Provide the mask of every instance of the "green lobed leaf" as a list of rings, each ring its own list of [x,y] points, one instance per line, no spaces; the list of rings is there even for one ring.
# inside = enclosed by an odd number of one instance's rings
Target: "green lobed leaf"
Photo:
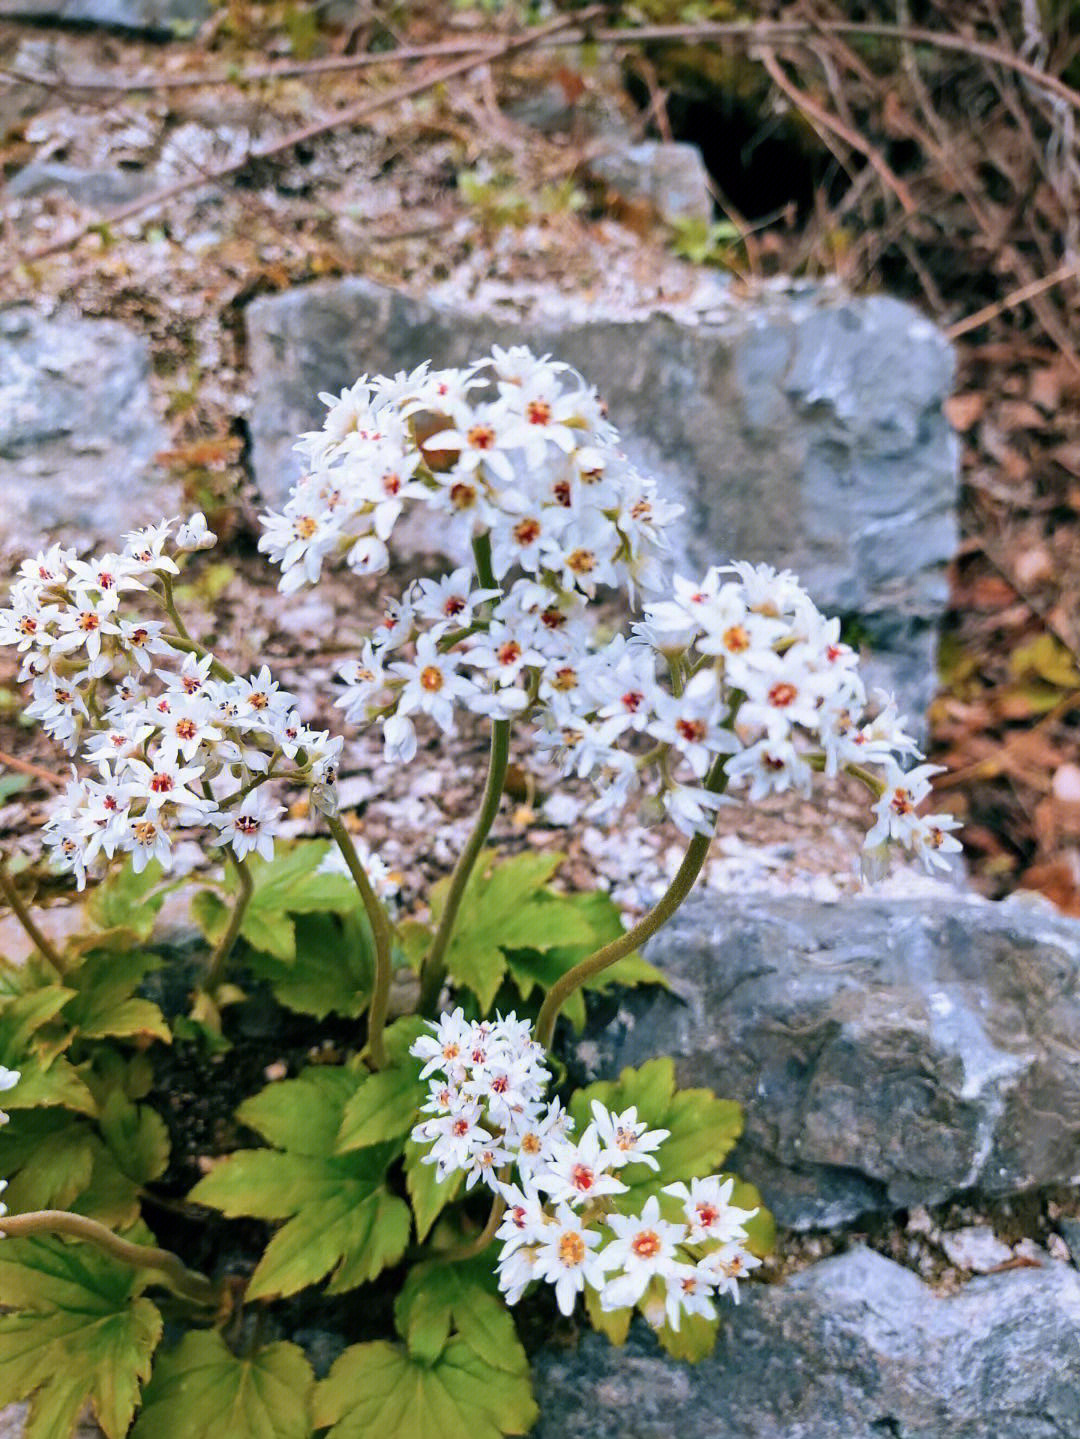
[[[369,1439],[376,1434],[400,1439],[492,1439],[526,1433],[538,1416],[527,1372],[514,1375],[487,1365],[461,1338],[453,1338],[434,1365],[412,1359],[402,1347],[382,1341],[353,1346],[338,1358],[326,1379],[315,1387],[314,1414],[316,1427],[333,1426],[326,1439]]]
[[[677,1089],[674,1061],[666,1057],[648,1061],[638,1069],[624,1068],[617,1081],[599,1081],[573,1094],[568,1107],[580,1132],[591,1120],[591,1101],[598,1100],[615,1113],[636,1105],[639,1119],[647,1121],[650,1128],[667,1128],[671,1133],[654,1154],[660,1165],[659,1173],[640,1163],[628,1165],[619,1172],[629,1191],[613,1198],[614,1206],[624,1213],[638,1212],[647,1197],[670,1183],[715,1173],[743,1130],[742,1109],[736,1102],[720,1099],[708,1089]]]
[[[752,1211],[756,1208],[758,1212],[746,1225],[747,1238],[746,1247],[754,1255],[763,1258],[774,1252],[776,1241],[776,1224],[774,1216],[765,1206],[760,1193],[752,1183],[736,1179],[731,1196],[731,1203],[737,1207]]]
[[[163,878],[162,866],[153,860],[139,873],[135,873],[130,857],[111,872],[90,894],[85,905],[88,916],[101,930],[130,929],[141,942],[149,938],[157,915],[165,899],[165,892],[152,893]]]
[[[506,951],[527,947],[542,950],[559,945],[574,945],[592,933],[580,914],[547,892],[545,886],[565,857],[557,852],[523,853],[498,863],[492,851],[482,851],[464,894],[446,959],[451,977],[473,990],[484,1009],[490,1008],[507,968]],[[447,883],[434,886],[431,896],[432,913],[437,919],[445,902]]]
[[[538,935],[550,932],[551,906],[561,907],[571,918],[565,922],[576,927],[576,940],[571,943],[560,943],[541,948],[534,943],[505,953],[509,971],[523,998],[527,1000],[536,988],[545,994],[559,978],[592,952],[620,937],[624,930],[619,910],[610,896],[600,891],[567,895],[543,894],[544,907],[538,910]],[[665,976],[635,952],[590,979],[564,1003],[562,1012],[578,1032],[584,1027],[586,1012],[582,989],[603,991],[615,983],[630,987],[645,983],[669,987]]]
[[[15,1111],[9,1123],[0,1128],[0,1174],[10,1178],[3,1198],[13,1213],[49,1208],[67,1208],[91,1182],[96,1139],[90,1126],[84,1118],[60,1108]]]
[[[240,933],[253,948],[284,962],[294,961],[296,954],[295,915],[322,912],[345,914],[356,908],[361,901],[349,876],[334,873],[322,874],[316,873],[331,847],[326,841],[305,841],[278,853],[270,863],[254,855],[248,862],[253,885],[253,893],[244,915]]]
[[[85,956],[77,969],[65,976],[67,981],[76,991],[64,1007],[63,1018],[87,1038],[159,1039],[168,1044],[171,1040],[170,1031],[158,1006],[133,993],[147,974],[161,967],[162,961],[159,956],[145,951],[134,950],[121,953],[95,951]]]
[[[292,922],[295,945],[294,957],[289,961],[255,951],[248,956],[248,966],[257,977],[267,980],[279,1002],[290,1009],[321,1019],[332,1012],[352,1019],[364,1013],[370,999],[374,970],[374,950],[367,918],[360,910],[341,916],[325,913],[303,915]]]
[[[168,1129],[162,1117],[151,1106],[135,1104],[117,1087],[109,1096],[101,1111],[99,1126],[103,1138],[121,1171],[140,1186],[160,1177],[167,1168],[170,1150]]]
[[[5,1240],[0,1246],[0,1287],[5,1303],[18,1311],[0,1316],[0,1391],[6,1398],[30,1400],[25,1439],[59,1439],[73,1432],[78,1416],[88,1401],[109,1439],[121,1439],[127,1432],[163,1326],[157,1307],[141,1295],[147,1277],[83,1244],[72,1244],[48,1235]]]
[[[458,1170],[441,1182],[436,1178],[436,1165],[423,1163],[421,1156],[429,1152],[430,1146],[417,1144],[410,1140],[405,1144],[405,1170],[406,1188],[412,1205],[418,1242],[424,1242],[436,1220],[448,1204],[458,1198],[464,1183],[464,1171]]]
[[[435,1260],[412,1268],[395,1303],[395,1322],[411,1357],[433,1364],[443,1353],[454,1331],[483,1362],[494,1369],[513,1374],[528,1373],[528,1360],[504,1301],[498,1293],[490,1259],[480,1256],[472,1260],[448,1263]]]
[[[419,1066],[407,1054],[403,1065],[394,1065],[363,1078],[358,1089],[346,1103],[337,1148],[342,1153],[395,1139],[408,1133],[418,1119],[418,1109],[427,1097],[427,1087],[419,1078]]]
[[[195,893],[190,902],[190,915],[210,945],[216,946],[224,936],[228,928],[231,909],[214,890],[205,889]]]
[[[0,1062],[11,1068],[20,1068],[18,1061],[28,1053],[34,1036],[61,1011],[76,991],[57,984],[45,982],[21,993],[17,993],[0,1005]]]
[[[250,1298],[291,1294],[330,1275],[330,1292],[339,1292],[366,1281],[399,1260],[407,1244],[411,1227],[408,1206],[384,1188],[387,1166],[402,1152],[400,1143],[381,1144],[342,1155],[334,1153],[346,1103],[365,1078],[345,1068],[316,1067],[305,1071],[299,1078],[272,1085],[240,1106],[238,1116],[279,1148],[239,1151],[222,1160],[191,1192],[190,1199],[219,1209],[231,1218],[242,1215],[287,1221],[272,1239],[252,1277],[248,1292]]]
[[[290,1342],[277,1342],[241,1359],[232,1353],[216,1331],[187,1332],[177,1347],[159,1358],[131,1439],[310,1439],[313,1373],[300,1347]]]
[[[0,1063],[19,1070],[21,1077],[15,1086],[3,1096],[3,1108],[9,1111],[54,1106],[59,1106],[89,1115],[95,1114],[97,1107],[92,1094],[78,1073],[62,1055],[47,1063],[32,1053],[0,1059]]]

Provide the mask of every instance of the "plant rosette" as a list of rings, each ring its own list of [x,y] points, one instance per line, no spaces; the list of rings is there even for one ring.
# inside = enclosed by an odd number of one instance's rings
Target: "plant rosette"
[[[454,866],[415,915],[401,907],[395,878],[341,820],[336,790],[344,738],[310,726],[267,667],[239,676],[192,634],[180,610],[178,578],[215,540],[201,514],[131,532],[116,551],[86,559],[57,544],[23,564],[0,616],[0,642],[17,650],[31,718],[70,756],[71,776],[41,830],[46,860],[0,861],[0,891],[34,942],[30,962],[0,967],[0,1083],[10,1117],[0,1131],[5,1312],[0,1317],[0,1401],[29,1400],[28,1439],[64,1439],[88,1404],[109,1439],[304,1439],[315,1433],[482,1439],[527,1432],[537,1413],[515,1314],[584,1316],[618,1345],[637,1313],[676,1360],[708,1353],[722,1313],[774,1243],[773,1225],[755,1189],[722,1168],[743,1124],[737,1103],[680,1086],[667,1057],[574,1092],[554,1049],[558,1017],[580,1029],[590,991],[664,981],[638,952],[689,894],[705,860],[719,806],[810,790],[818,776],[850,775],[871,792],[868,850],[904,844],[933,869],[959,848],[950,816],[924,813],[932,776],[887,695],[869,709],[855,654],[790,573],[734,561],[691,581],[668,571],[668,532],[680,509],[627,460],[596,392],[567,365],[513,347],[461,368],[366,378],[326,401],[324,426],[299,440],[306,470],[281,511],[264,515],[261,545],[291,593],[340,560],[362,580],[385,573],[398,519],[424,505],[472,552],[472,564],[409,583],[340,671],[336,702],[347,726],[376,728],[389,761],[413,762],[421,728],[449,735],[464,718],[489,730],[490,756],[475,822]],[[560,889],[556,853],[498,854],[488,845],[513,752],[594,787],[585,818],[613,823],[630,806],[665,813],[686,838],[685,855],[665,894],[627,929],[609,895]],[[31,889],[66,877],[84,894],[84,931],[56,945],[34,923]],[[155,943],[153,921],[167,893],[185,885],[206,946],[198,956]],[[281,822],[301,790],[321,817],[329,839],[284,843]],[[597,597],[617,591],[638,617],[614,637],[595,623]],[[415,970],[416,1011],[389,1019],[394,968]]]

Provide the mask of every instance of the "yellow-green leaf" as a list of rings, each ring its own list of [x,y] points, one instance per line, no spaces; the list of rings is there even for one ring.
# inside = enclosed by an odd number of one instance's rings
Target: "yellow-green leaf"
[[[326,1439],[370,1439],[374,1436],[391,1436],[395,1439],[493,1439],[526,1433],[538,1417],[527,1373],[512,1374],[490,1367],[461,1338],[454,1338],[433,1365],[412,1359],[404,1348],[382,1341],[350,1347],[335,1363],[326,1379],[316,1386],[314,1402],[315,1427],[332,1426]]]
[[[503,1298],[498,1294],[490,1259],[482,1255],[473,1260],[442,1264],[436,1259],[412,1268],[395,1303],[395,1322],[411,1357],[434,1363],[444,1351],[452,1333],[457,1333],[482,1361],[494,1369],[513,1374],[528,1373],[528,1361]]]
[[[26,1439],[60,1439],[72,1432],[80,1412],[88,1401],[109,1439],[121,1439],[127,1432],[163,1326],[158,1309],[140,1293],[148,1281],[144,1272],[131,1270],[84,1244],[72,1244],[48,1235],[5,1240],[0,1246],[0,1292],[16,1312],[0,1315],[0,1391],[6,1399],[30,1399]]]
[[[277,1342],[244,1357],[235,1356],[215,1331],[198,1331],[186,1333],[176,1349],[159,1357],[132,1439],[310,1439],[313,1373],[300,1347],[290,1342]]]
[[[660,1166],[659,1173],[640,1163],[627,1165],[619,1175],[630,1186],[627,1193],[616,1196],[613,1202],[621,1212],[638,1212],[647,1197],[672,1182],[715,1173],[741,1133],[743,1123],[741,1107],[733,1101],[722,1100],[705,1088],[677,1089],[673,1059],[666,1057],[648,1061],[638,1069],[624,1068],[617,1081],[601,1081],[573,1094],[569,1107],[580,1132],[591,1120],[591,1101],[597,1100],[615,1113],[636,1105],[639,1121],[645,1120],[652,1129],[669,1129],[670,1135],[654,1154]]]
[[[275,1150],[240,1150],[220,1162],[192,1191],[190,1199],[215,1207],[231,1217],[242,1215],[288,1221],[274,1236],[255,1271],[248,1290],[249,1298],[291,1294],[330,1275],[330,1288],[335,1293],[366,1281],[400,1259],[408,1241],[411,1224],[407,1205],[383,1186],[388,1165],[400,1152],[400,1143],[379,1145],[342,1155],[334,1152],[346,1102],[365,1080],[348,1069],[315,1067],[306,1071],[297,1079],[272,1085],[240,1106],[239,1117],[278,1146]]]
[[[584,1291],[586,1313],[593,1328],[606,1336],[615,1347],[621,1347],[626,1341],[634,1311],[632,1307],[606,1311],[601,1307],[599,1292],[587,1284]]]
[[[406,1185],[414,1215],[418,1242],[424,1242],[436,1220],[448,1204],[458,1198],[464,1183],[464,1171],[458,1170],[442,1181],[437,1180],[435,1164],[422,1163],[422,1156],[430,1151],[430,1145],[419,1145],[410,1140],[405,1144],[405,1173]]]

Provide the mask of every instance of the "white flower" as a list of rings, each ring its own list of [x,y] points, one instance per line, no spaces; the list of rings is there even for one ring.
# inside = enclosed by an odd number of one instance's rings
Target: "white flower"
[[[561,1313],[567,1316],[572,1312],[577,1295],[583,1290],[586,1282],[597,1289],[603,1281],[603,1269],[593,1251],[602,1239],[600,1233],[586,1228],[580,1218],[566,1204],[560,1203],[556,1208],[554,1221],[547,1226],[536,1251],[532,1266],[533,1277],[545,1280],[554,1286],[557,1303]]]
[[[698,1264],[674,1263],[664,1275],[665,1288],[662,1315],[672,1329],[679,1332],[683,1314],[711,1319],[716,1318],[716,1310],[711,1298],[716,1280]],[[646,1310],[646,1318],[653,1323],[653,1316]]]
[[[256,789],[235,806],[209,816],[210,823],[217,827],[220,833],[214,841],[215,845],[229,845],[239,861],[254,852],[268,862],[273,859],[276,822],[284,812],[284,806],[274,802],[262,789]]]
[[[208,528],[205,516],[202,511],[195,511],[189,519],[178,527],[175,543],[178,550],[185,551],[197,551],[212,548],[216,544],[217,536]]]
[[[628,1186],[607,1172],[611,1162],[602,1151],[601,1143],[595,1124],[590,1124],[576,1142],[565,1140],[556,1145],[548,1166],[535,1175],[537,1186],[549,1193],[553,1203],[579,1205],[602,1196],[625,1192]]]
[[[693,1178],[688,1186],[682,1181],[665,1186],[663,1192],[682,1201],[691,1242],[700,1243],[710,1240],[725,1243],[745,1239],[745,1225],[759,1211],[742,1209],[730,1203],[734,1185],[734,1179],[722,1180],[718,1175],[704,1178]]]
[[[891,761],[886,770],[886,787],[882,797],[872,806],[878,819],[864,840],[864,847],[872,848],[889,838],[907,845],[911,845],[922,824],[916,812],[918,804],[931,793],[930,775],[942,772],[943,767],[926,764],[904,771]]]
[[[599,1102],[594,1100],[591,1105],[596,1132],[603,1146],[603,1157],[611,1167],[618,1168],[628,1163],[641,1162],[656,1170],[660,1167],[652,1152],[656,1150],[671,1133],[667,1129],[649,1130],[646,1121],[638,1121],[636,1105],[615,1115]]]
[[[654,1276],[667,1279],[679,1262],[676,1247],[686,1236],[685,1227],[662,1220],[656,1195],[647,1199],[639,1216],[608,1215],[605,1221],[617,1238],[605,1248],[601,1257],[605,1270],[621,1268],[623,1272],[605,1284],[601,1292],[601,1305],[606,1310],[621,1308],[638,1303]]]
[[[421,634],[417,640],[415,659],[411,662],[395,661],[389,669],[404,678],[405,683],[398,700],[397,714],[404,715],[419,710],[430,715],[446,733],[454,726],[453,709],[455,700],[460,701],[476,693],[475,684],[457,672],[455,656],[440,653],[432,634]]]

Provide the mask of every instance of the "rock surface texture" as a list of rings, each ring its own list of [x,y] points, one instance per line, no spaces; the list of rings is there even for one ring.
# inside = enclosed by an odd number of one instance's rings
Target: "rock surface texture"
[[[678,544],[680,562],[699,570],[716,561],[743,558],[793,567],[824,609],[857,617],[878,661],[876,678],[895,688],[912,711],[920,715],[934,689],[933,660],[936,620],[946,597],[944,570],[955,543],[956,447],[942,410],[953,377],[952,351],[936,329],[905,304],[883,297],[855,299],[811,293],[770,295],[731,307],[725,319],[694,324],[657,313],[644,318],[527,323],[434,306],[360,279],[321,283],[254,302],[247,311],[254,394],[251,422],[255,476],[265,501],[280,505],[299,470],[292,448],[297,432],[317,426],[324,411],[316,394],[352,383],[360,373],[394,372],[433,357],[436,364],[463,364],[494,343],[526,343],[569,360],[599,388],[632,456],[665,483],[687,507]]]
[[[18,307],[0,311],[0,462],[3,466],[4,504],[0,520],[0,540],[38,538],[48,529],[67,536],[80,533],[117,536],[139,523],[157,520],[173,500],[155,480],[152,457],[169,444],[167,435],[154,416],[149,387],[150,364],[148,344],[115,321],[82,318],[61,314],[45,319],[30,310]]]
[[[618,143],[595,157],[589,164],[591,173],[619,195],[628,199],[646,201],[662,220],[670,224],[695,220],[707,225],[713,213],[708,174],[699,149],[690,143],[645,141],[635,144]]]
[[[159,38],[190,35],[211,13],[210,0],[0,0],[0,19],[16,19],[78,25],[96,25],[131,31]]]
[[[1080,924],[1023,898],[997,903],[961,896],[944,899],[891,900],[859,899],[836,905],[770,897],[691,900],[645,951],[672,981],[672,994],[654,990],[628,995],[604,1030],[595,1030],[576,1049],[585,1074],[611,1074],[656,1055],[674,1055],[681,1083],[706,1085],[745,1104],[747,1128],[731,1166],[758,1185],[782,1224],[799,1227],[843,1225],[864,1211],[939,1202],[969,1187],[996,1195],[1074,1178],[1080,1171]]]
[[[748,1285],[739,1309],[727,1309],[715,1354],[695,1366],[676,1364],[661,1353],[648,1331],[637,1327],[621,1352],[590,1332],[573,1351],[540,1353],[534,1376],[543,1414],[534,1439],[777,1439],[1070,1439],[1080,1432],[1080,1274],[1060,1263],[973,1279],[958,1295],[938,1298],[917,1276],[872,1251],[857,1249],[812,1267],[779,1286]]]

